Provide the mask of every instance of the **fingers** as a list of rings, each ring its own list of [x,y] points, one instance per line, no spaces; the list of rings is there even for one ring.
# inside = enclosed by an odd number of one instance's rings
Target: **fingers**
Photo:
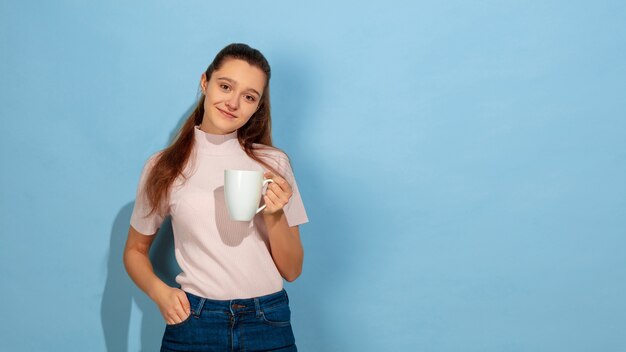
[[[183,313],[185,314],[185,317],[188,317],[191,312],[191,308],[189,303],[189,299],[187,299],[187,295],[182,291],[180,291],[177,296],[180,303],[180,305],[183,309]]]
[[[184,291],[180,290],[177,296],[186,315],[187,314],[190,312],[190,304],[188,299]]]
[[[189,317],[190,313],[190,304],[186,295],[181,289],[178,293],[177,297],[180,303],[177,311],[179,315],[180,318],[182,313],[182,317],[181,321]]]
[[[265,175],[266,178],[270,178],[275,182],[269,183],[267,188],[268,192],[271,190],[285,203],[288,201],[292,194],[292,189],[290,185],[283,177],[277,176],[270,172],[266,172]]]
[[[268,207],[273,207],[282,208],[288,202],[288,198],[284,196],[284,192],[280,194],[283,194],[283,197],[281,197],[273,190],[267,190],[265,195],[266,199],[265,198],[266,202],[269,199]]]
[[[263,175],[267,178],[270,178],[275,182],[269,183],[264,196],[264,200],[267,207],[266,213],[270,214],[280,210],[287,204],[292,195],[292,191],[291,187],[287,181],[283,178],[275,175],[271,172],[267,172]]]
[[[172,308],[172,310],[168,313],[167,322],[169,325],[181,323],[189,317],[190,313],[185,313],[184,309],[179,305],[175,306],[177,307]]]
[[[185,314],[182,308],[180,307],[175,309],[169,314],[169,316],[166,323],[171,325],[180,323],[189,318],[190,314]]]
[[[183,307],[179,307],[176,311],[177,313],[177,323],[183,322],[185,320],[189,317],[189,313],[185,313],[184,309],[181,308]]]
[[[277,206],[273,200],[268,197],[267,192],[265,196],[264,194],[264,201],[267,207],[267,209],[276,209],[277,207]]]
[[[288,182],[283,178],[270,172],[265,172],[264,176],[273,180],[274,182],[275,183],[270,183],[269,186],[280,186],[284,191],[289,193],[291,192],[291,188]]]

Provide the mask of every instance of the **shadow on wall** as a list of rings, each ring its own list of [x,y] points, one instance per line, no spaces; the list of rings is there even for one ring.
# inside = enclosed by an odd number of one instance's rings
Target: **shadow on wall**
[[[124,206],[119,212],[112,227],[111,233],[107,277],[101,307],[101,320],[108,352],[128,351],[128,339],[131,315],[132,304],[133,300],[142,312],[141,333],[141,351],[156,351],[160,349],[162,335],[165,328],[165,322],[156,304],[131,281],[124,267],[122,256],[128,232],[130,220],[134,204],[131,202]],[[157,276],[167,284],[171,286],[176,286],[175,277],[180,270],[175,261],[173,237],[171,222],[168,217],[161,227],[152,245],[150,252],[150,258]]]
[[[134,202],[130,202],[121,208],[116,217],[112,227],[107,268],[107,277],[101,305],[101,320],[108,352],[123,352],[128,351],[128,342],[132,304],[133,300],[142,312],[141,335],[141,351],[159,351],[165,327],[165,322],[156,304],[142,291],[137,287],[127,274],[123,264],[123,253],[128,233]],[[174,277],[181,271],[176,262],[174,254],[174,241],[171,220],[168,216],[161,226],[150,249],[150,258],[155,274],[169,286],[178,287]],[[173,141],[186,119],[194,110],[196,103],[194,103],[182,116],[170,134],[167,146]]]

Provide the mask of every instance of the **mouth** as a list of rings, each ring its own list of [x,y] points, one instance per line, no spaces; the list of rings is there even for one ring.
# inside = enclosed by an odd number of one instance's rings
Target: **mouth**
[[[218,108],[216,108],[222,115],[229,119],[236,119],[237,117],[233,115]]]

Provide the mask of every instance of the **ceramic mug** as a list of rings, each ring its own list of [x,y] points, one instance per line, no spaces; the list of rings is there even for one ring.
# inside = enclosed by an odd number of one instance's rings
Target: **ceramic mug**
[[[225,199],[229,214],[231,219],[237,221],[249,221],[253,219],[255,215],[262,211],[266,206],[265,204],[258,208],[261,196],[265,194],[264,186],[274,181],[271,179],[265,179],[262,171],[238,170],[228,169],[224,171],[224,189]]]

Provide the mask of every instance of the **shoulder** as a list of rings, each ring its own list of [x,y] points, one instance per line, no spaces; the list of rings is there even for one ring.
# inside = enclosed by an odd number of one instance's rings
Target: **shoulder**
[[[145,161],[143,167],[143,172],[145,173],[153,168],[155,165],[160,159],[163,153],[163,149],[150,155]]]
[[[146,164],[154,165],[155,164],[159,161],[164,152],[164,150],[160,150],[160,151],[154,153],[149,156],[146,162]]]

